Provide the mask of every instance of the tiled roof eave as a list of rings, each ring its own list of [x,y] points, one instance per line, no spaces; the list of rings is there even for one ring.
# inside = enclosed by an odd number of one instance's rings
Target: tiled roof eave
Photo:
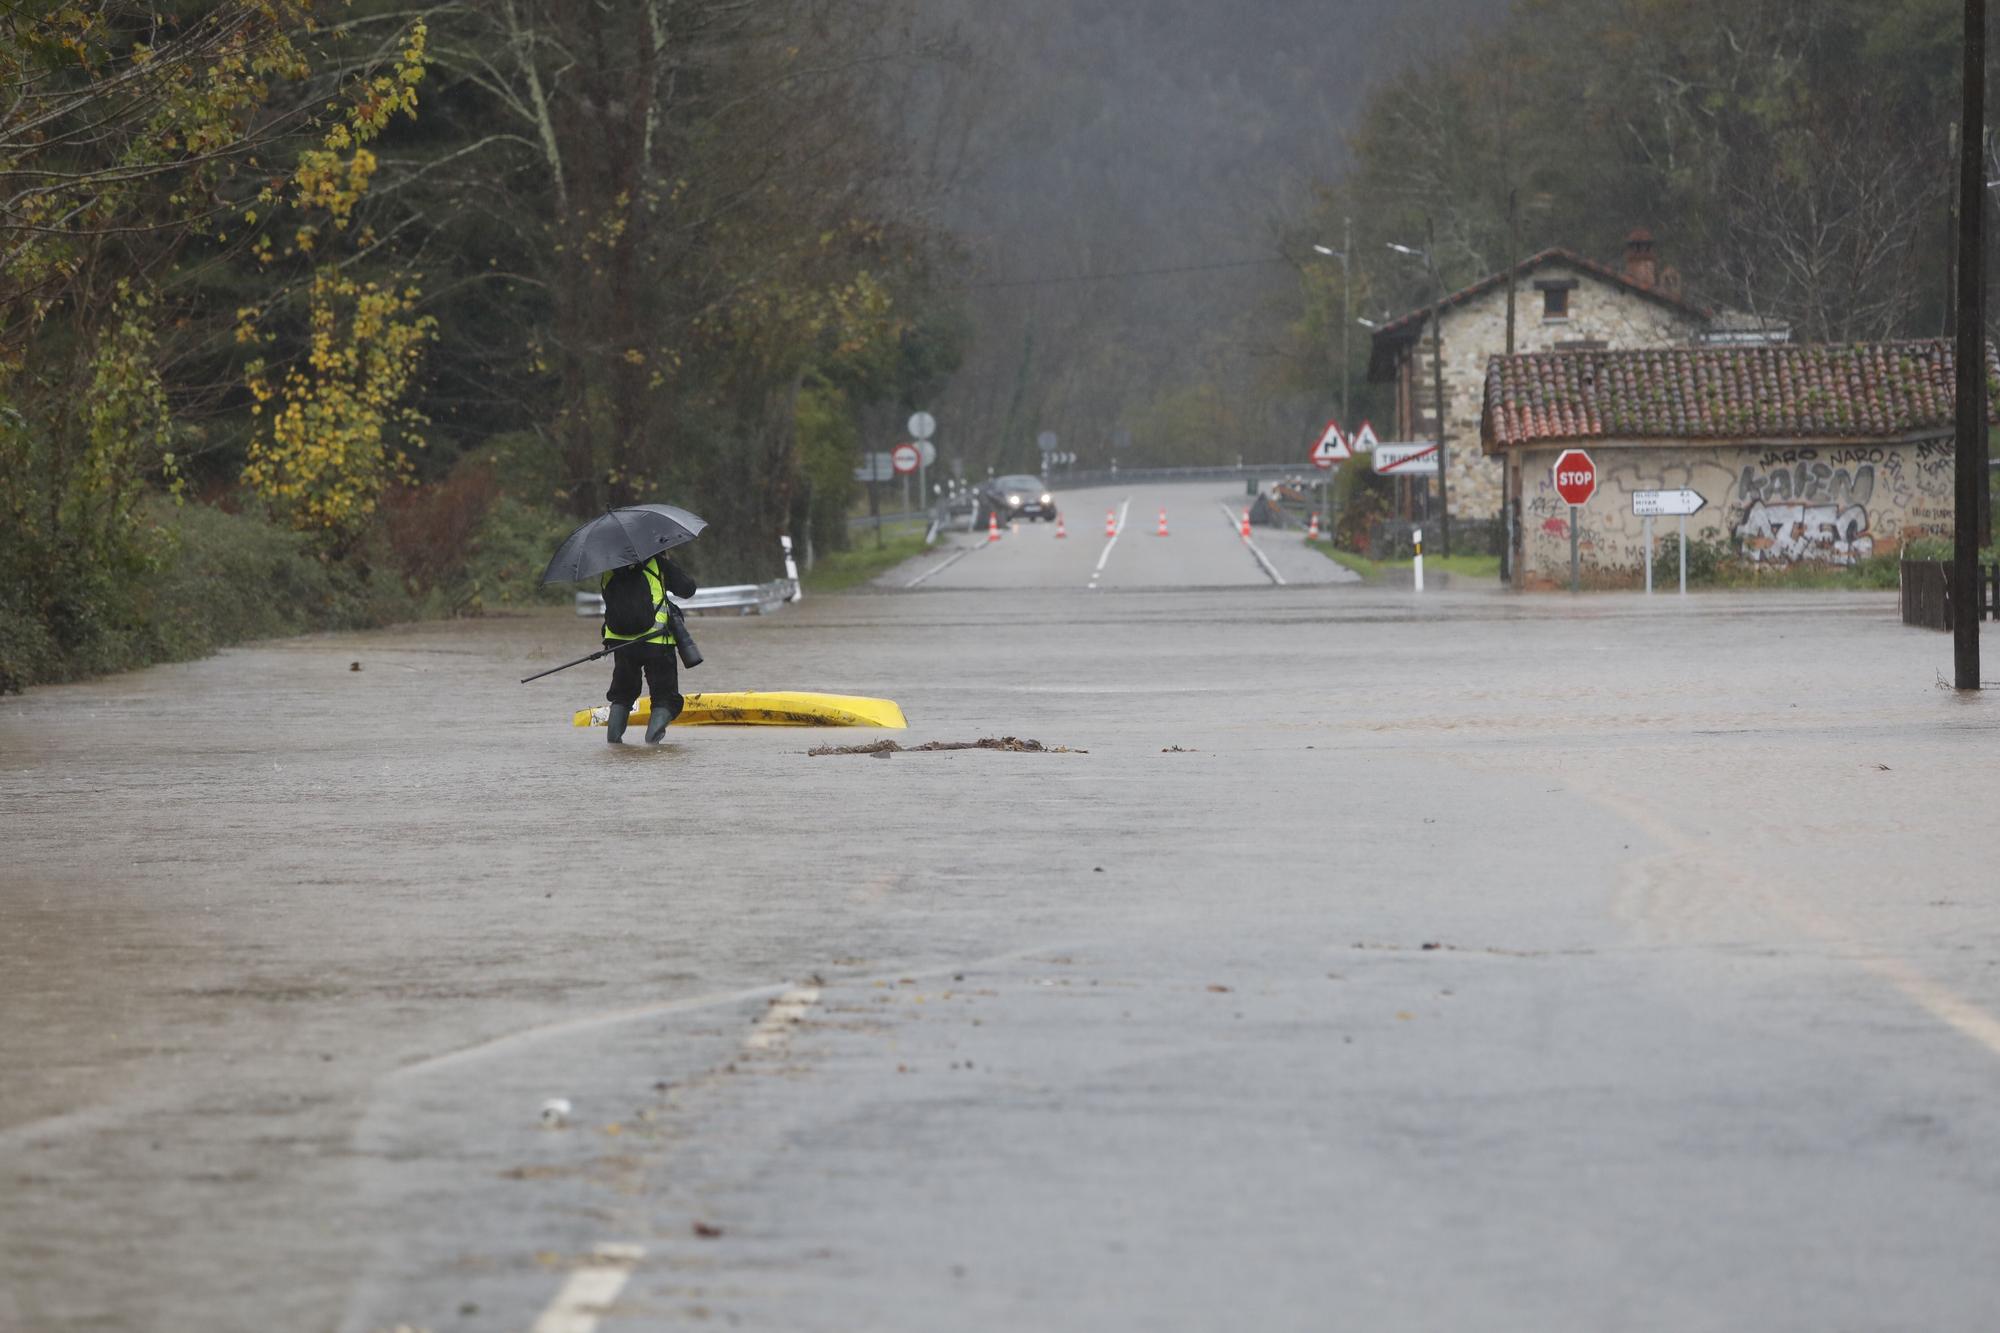
[[[1481,424],[1481,446],[1489,454],[1542,444],[1649,443],[1664,447],[1763,444],[1780,447],[1936,440],[1951,435],[1955,390],[1954,351],[1940,339],[1864,344],[1793,344],[1728,348],[1664,348],[1530,353],[1489,359]],[[1990,397],[2000,386],[2000,356],[1990,344],[1986,352],[1989,420],[2000,421]]]
[[[1952,438],[1954,431],[1950,426],[1897,433],[1787,436],[1778,434],[1640,435],[1603,434],[1550,437],[1535,437],[1482,441],[1483,452],[1497,456],[1512,450],[1571,447],[1642,448],[1700,448],[1707,447],[1762,448],[1834,447],[1859,443],[1899,444],[1922,443]],[[2000,426],[2000,417],[1993,423]]]

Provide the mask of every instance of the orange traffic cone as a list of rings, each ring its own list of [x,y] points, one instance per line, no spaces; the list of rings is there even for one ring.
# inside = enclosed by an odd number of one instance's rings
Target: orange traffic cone
[[[1306,537],[1307,542],[1316,542],[1320,539],[1319,516],[1315,510],[1310,516],[1309,527]]]
[[[1066,537],[1066,526],[1065,521],[1059,511],[1057,522],[1057,527],[1054,535],[1056,539],[1062,539]]]
[[[989,512],[989,520],[988,541],[991,543],[1000,541],[1000,535],[997,516],[997,512]]]
[[[1250,510],[1246,508],[1242,511],[1241,528],[1241,537],[1247,541],[1251,535],[1251,527]]]
[[[1111,509],[1107,509],[1105,531],[1105,537],[1111,538],[1117,535],[1115,512]]]
[[[1159,512],[1157,536],[1161,537],[1165,537],[1169,536],[1166,511],[1163,507]]]

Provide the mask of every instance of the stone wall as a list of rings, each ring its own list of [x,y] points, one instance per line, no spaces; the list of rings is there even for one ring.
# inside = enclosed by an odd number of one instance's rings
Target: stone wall
[[[1559,350],[1564,343],[1591,342],[1615,349],[1687,345],[1700,325],[1679,311],[1562,263],[1550,263],[1517,278],[1516,350],[1523,353]],[[1445,314],[1443,342],[1450,508],[1454,518],[1481,519],[1495,517],[1502,505],[1501,464],[1480,451],[1480,431],[1488,359],[1506,352],[1506,290],[1504,284]],[[1401,422],[1405,439],[1434,439],[1431,409],[1434,402],[1429,325],[1413,348],[1412,365],[1417,422]],[[1570,291],[1568,319],[1543,320],[1543,295],[1536,282],[1576,282]]]
[[[1847,442],[1795,445],[1617,442],[1588,445],[1599,476],[1598,491],[1581,513],[1578,529],[1584,584],[1595,587],[1643,587],[1644,527],[1630,510],[1634,490],[1692,488],[1707,498],[1708,507],[1688,520],[1688,540],[1714,542],[1745,561],[1777,565],[1811,562],[1837,565],[1894,552],[1919,537],[1949,537],[1952,531],[1954,448],[1949,438],[1876,444]],[[1559,448],[1516,450],[1522,472],[1522,587],[1565,587],[1569,579],[1569,509],[1554,489],[1552,470]],[[1655,541],[1677,541],[1677,519],[1656,519]]]

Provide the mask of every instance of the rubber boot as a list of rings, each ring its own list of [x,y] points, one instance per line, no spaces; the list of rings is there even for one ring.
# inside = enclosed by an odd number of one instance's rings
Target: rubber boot
[[[673,719],[676,711],[666,707],[656,706],[651,709],[645,735],[646,744],[659,745],[666,729]]]
[[[631,709],[629,705],[618,705],[614,704],[609,707],[607,723],[607,741],[611,744],[622,744],[622,738],[628,724]]]

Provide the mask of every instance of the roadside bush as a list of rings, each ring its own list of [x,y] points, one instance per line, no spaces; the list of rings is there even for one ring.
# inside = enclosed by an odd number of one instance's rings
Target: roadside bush
[[[16,560],[8,568],[21,576],[0,578],[0,691],[198,657],[237,642],[321,630],[367,627],[410,617],[416,607],[391,581],[371,580],[356,566],[321,559],[308,536],[280,527],[260,517],[154,499],[141,505],[130,564],[113,568],[58,556],[27,569]]]
[[[1336,515],[1332,535],[1334,544],[1341,549],[1381,559],[1382,552],[1369,549],[1371,532],[1377,523],[1387,518],[1393,509],[1395,482],[1374,473],[1371,456],[1357,453],[1342,463],[1334,472],[1331,487]]]
[[[1712,540],[1692,539],[1687,544],[1687,580],[1690,587],[1712,587],[1723,583],[1735,555],[1728,546]],[[1677,586],[1680,566],[1679,544],[1677,538],[1660,543],[1654,554],[1654,586]]]
[[[22,587],[11,579],[0,579],[0,694],[17,693],[29,683],[54,678],[60,658],[59,647],[38,615],[33,614]]]
[[[384,538],[407,591],[415,598],[428,599],[433,592],[442,593],[443,613],[458,615],[477,594],[464,573],[475,539],[500,496],[493,468],[483,460],[474,460],[455,468],[449,476],[428,485],[400,484],[384,493],[379,509]]]
[[[412,608],[391,590],[387,601],[352,566],[320,559],[309,534],[296,532],[251,514],[229,514],[209,506],[191,505],[176,510],[162,503],[154,507],[161,557],[154,572],[139,581],[135,590],[144,604],[145,630],[129,647],[134,659],[102,666],[102,670],[128,669],[155,661],[181,660],[201,656],[233,643],[320,630],[364,627],[407,617]]]
[[[475,613],[500,608],[562,603],[570,600],[576,588],[571,585],[541,586],[538,580],[552,552],[575,525],[575,519],[503,496],[492,506],[468,546],[459,575],[462,590],[461,613]]]

